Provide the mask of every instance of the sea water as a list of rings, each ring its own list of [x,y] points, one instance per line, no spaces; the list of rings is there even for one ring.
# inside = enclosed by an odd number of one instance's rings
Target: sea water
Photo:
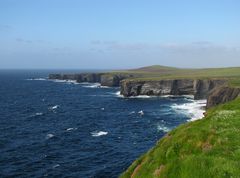
[[[191,97],[176,97],[172,96],[164,97],[156,97],[142,96],[125,98],[120,95],[119,88],[101,87],[100,84],[91,84],[87,83],[79,84],[74,81],[67,81],[47,80],[48,74],[57,71],[12,71],[5,70],[0,72],[0,177],[74,177],[78,178],[93,177],[118,177],[134,160],[154,146],[156,142],[168,132],[180,124],[201,118],[203,116],[205,101],[193,101]]]

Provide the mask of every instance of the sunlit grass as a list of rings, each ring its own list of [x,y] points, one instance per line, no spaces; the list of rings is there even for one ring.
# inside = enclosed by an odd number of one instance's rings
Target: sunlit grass
[[[203,119],[185,124],[178,127],[169,133],[157,143],[155,147],[135,161],[128,169],[128,170],[121,175],[122,178],[134,177],[149,178],[155,177],[170,178],[214,178],[231,177],[236,178],[240,176],[240,101],[240,97],[232,102],[221,105],[207,111],[207,116]]]
[[[129,70],[115,71],[108,74],[116,74],[131,75],[133,76],[129,79],[126,80],[143,81],[153,81],[165,79],[224,79],[229,81],[229,85],[236,87],[240,87],[240,67],[223,68],[219,68],[197,69],[184,69],[161,66],[154,65],[156,66],[154,66],[146,67],[138,69],[133,70]]]

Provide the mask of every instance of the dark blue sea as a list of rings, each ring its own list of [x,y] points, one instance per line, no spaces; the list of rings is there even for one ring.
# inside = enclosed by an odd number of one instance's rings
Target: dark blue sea
[[[84,178],[96,177],[97,178],[105,178],[118,177],[134,160],[154,146],[157,141],[167,132],[180,124],[184,123],[191,119],[199,111],[195,102],[191,99],[184,97],[150,97],[124,98],[119,95],[119,88],[107,88],[101,87],[97,84],[76,84],[73,82],[63,82],[46,80],[49,73],[54,73],[59,71],[41,70],[2,70],[0,73],[0,177],[39,177],[59,178],[63,177]],[[77,71],[61,71],[73,73]],[[191,114],[189,108],[194,108]]]

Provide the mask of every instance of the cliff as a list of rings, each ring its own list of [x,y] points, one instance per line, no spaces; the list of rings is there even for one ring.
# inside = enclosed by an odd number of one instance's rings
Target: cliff
[[[103,74],[99,73],[83,73],[79,74],[49,74],[49,79],[66,80],[75,80],[80,83],[83,82],[89,82],[93,83],[100,82],[101,80],[101,75]]]
[[[117,87],[120,85],[120,81],[124,79],[133,77],[133,75],[129,74],[119,74],[101,73],[82,73],[78,74],[49,74],[49,76],[48,78],[53,80],[57,79],[58,80],[75,80],[79,83],[85,82],[94,83],[101,83],[102,86]]]
[[[125,96],[125,97],[141,95],[147,95],[151,96],[152,95],[156,96],[167,95],[194,95],[194,99],[206,99],[208,95],[212,90],[221,86],[227,85],[227,81],[225,80],[204,80],[196,79],[198,80],[186,79],[177,79],[175,80],[170,80],[148,81],[141,81],[129,80],[125,80],[121,82],[121,94]]]
[[[216,88],[210,92],[210,93],[207,100],[207,108],[210,108],[219,104],[225,103],[229,101],[233,100],[239,96],[240,96],[240,88],[223,87],[218,87],[220,88]]]

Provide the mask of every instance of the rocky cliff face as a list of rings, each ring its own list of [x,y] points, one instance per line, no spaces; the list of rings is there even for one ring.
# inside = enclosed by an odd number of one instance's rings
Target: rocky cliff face
[[[206,99],[210,91],[214,90],[213,89],[224,85],[228,82],[224,80],[199,80],[183,79],[179,79],[177,80],[171,80],[149,81],[137,81],[125,80],[121,82],[121,94],[125,96],[125,97],[141,95],[147,95],[151,96],[152,95],[156,96],[167,95],[194,95],[194,99]]]
[[[133,76],[131,75],[113,74],[95,73],[83,73],[79,74],[51,74],[49,75],[49,79],[67,80],[75,80],[79,83],[85,82],[94,83],[101,83],[102,86],[116,87],[120,86],[120,81],[127,78],[131,78]]]
[[[80,83],[83,82],[89,82],[93,83],[100,82],[101,80],[101,75],[103,74],[99,73],[82,73],[80,74],[51,74],[49,75],[49,79],[67,80],[75,80]]]
[[[240,97],[240,88],[223,87],[218,87],[220,88],[216,88],[210,92],[210,93],[207,100],[207,108],[209,108],[215,106],[219,104],[225,103],[229,101],[233,100],[238,97]]]
[[[120,82],[124,79],[132,77],[129,75],[116,75],[118,74],[113,75],[105,74],[107,75],[102,75],[101,78],[101,82],[100,82],[102,86],[109,86],[116,87],[120,86]]]

